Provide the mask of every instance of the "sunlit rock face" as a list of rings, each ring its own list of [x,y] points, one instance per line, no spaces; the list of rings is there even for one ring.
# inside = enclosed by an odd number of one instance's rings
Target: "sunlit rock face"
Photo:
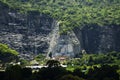
[[[49,55],[52,53],[51,57],[64,56],[69,57],[74,57],[79,54],[81,50],[81,46],[79,41],[77,37],[73,31],[70,31],[66,33],[60,34],[59,31],[60,31],[59,28],[59,22],[56,21],[54,25],[54,28],[51,34],[51,38],[49,47],[47,57],[50,57]]]
[[[80,53],[81,49],[81,47],[78,39],[74,33],[75,32],[71,31],[66,34],[62,34],[60,35],[59,36],[56,40],[56,42],[54,46],[51,51],[52,55],[52,57],[61,56],[74,57],[78,54]]]

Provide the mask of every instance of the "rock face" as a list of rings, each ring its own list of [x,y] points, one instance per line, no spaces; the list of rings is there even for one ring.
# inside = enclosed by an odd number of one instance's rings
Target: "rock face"
[[[85,27],[82,29],[76,28],[74,31],[76,34],[79,40],[82,44],[81,45],[82,49],[84,50],[88,53],[104,53],[114,51],[118,51],[119,53],[120,49],[120,27],[115,25],[111,26],[106,26],[102,27],[96,26],[92,25],[94,26]]]
[[[21,53],[43,53],[47,52],[49,45],[50,37],[51,33],[54,28],[55,20],[52,20],[54,19],[46,15],[42,14],[38,13],[40,12],[34,11],[30,11],[27,13],[26,14],[22,14],[15,10],[11,9],[6,5],[5,5],[2,3],[0,3],[0,42],[3,43],[7,44],[14,49],[20,52]]]
[[[58,22],[52,18],[46,15],[40,13],[36,11],[30,11],[25,14],[23,14],[19,13],[19,11],[11,9],[7,6],[2,3],[0,3],[0,39],[0,43],[4,43],[9,45],[12,48],[16,50],[22,54],[29,54],[48,53],[48,55],[51,51],[53,54],[53,56],[61,55],[62,56],[68,56],[73,57],[75,53],[76,54],[77,54],[81,51],[78,50],[80,49],[79,42],[74,32],[72,32],[68,35],[59,35],[59,22]]]
[[[47,57],[49,58],[50,57],[55,57],[53,58],[58,57],[62,56],[60,57],[64,56],[69,57],[74,57],[78,54],[80,53],[81,47],[79,41],[77,37],[73,31],[69,31],[69,32],[63,34],[59,34],[59,22],[55,22],[57,23],[53,26],[55,26],[52,32],[51,37],[50,45],[48,51]]]
[[[54,42],[55,42],[53,47],[52,48],[50,52],[53,54],[52,57],[61,56],[74,57],[78,54],[80,53],[81,49],[81,47],[78,39],[74,33],[73,31],[68,32],[70,33],[58,35],[58,38],[57,36],[55,40],[54,38]]]

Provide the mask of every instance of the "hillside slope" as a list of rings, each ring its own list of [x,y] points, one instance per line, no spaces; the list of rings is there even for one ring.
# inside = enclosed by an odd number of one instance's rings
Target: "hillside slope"
[[[81,28],[85,26],[90,26],[88,25],[94,24],[99,26],[114,25],[120,25],[119,21],[120,19],[120,0],[0,0],[3,2],[7,4],[11,7],[17,9],[19,9],[20,12],[26,13],[27,11],[36,10],[42,13],[44,13],[51,16],[55,18],[61,22],[60,27],[62,28],[61,32],[72,29],[74,27],[81,27]]]
[[[74,31],[80,43],[80,46],[79,44],[81,50],[86,50],[87,53],[102,53],[114,51],[120,51],[120,21],[120,0],[0,0],[1,2],[0,20],[1,20],[0,24],[1,26],[0,28],[1,32],[5,31],[5,33],[1,33],[1,39],[3,39],[3,43],[5,39],[6,40],[8,41],[4,43],[12,44],[12,46],[14,46],[18,45],[17,47],[21,45],[22,44],[24,44],[25,51],[28,50],[28,51],[33,49],[32,53],[34,51],[35,51],[36,46],[29,46],[28,44],[40,44],[39,46],[39,51],[40,49],[42,53],[44,49],[45,48],[40,47],[40,45],[47,48],[48,50],[48,46],[45,45],[49,43],[50,37],[48,37],[51,31],[53,30],[54,26],[54,20],[58,20],[56,21],[59,22],[60,33],[66,33],[66,31]],[[11,35],[19,35],[19,37],[13,38],[10,41],[9,37],[13,37]],[[19,40],[17,41],[21,44],[20,45],[11,43],[11,41],[15,42],[17,42],[13,40]],[[23,27],[27,27],[27,29],[22,30],[17,28],[25,28]],[[12,34],[10,35],[4,35],[7,34],[10,30]],[[40,36],[43,36],[43,42],[40,42],[41,39]],[[28,41],[30,37],[33,40]],[[36,39],[40,39],[37,41],[39,42],[36,43]],[[5,37],[7,36],[7,39],[2,37],[6,36]],[[21,36],[21,34],[25,34],[26,35]],[[24,51],[22,48],[20,50]],[[20,38],[24,38],[23,40]],[[31,48],[27,49],[29,47],[28,46]],[[49,40],[45,40],[48,39],[49,38]],[[34,35],[36,34],[37,36]]]

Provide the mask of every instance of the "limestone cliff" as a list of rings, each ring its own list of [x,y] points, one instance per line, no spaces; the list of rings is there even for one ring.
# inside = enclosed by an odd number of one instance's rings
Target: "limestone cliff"
[[[0,3],[0,43],[3,43],[7,44],[14,49],[15,49],[21,53],[43,53],[47,52],[49,46],[50,36],[52,31],[54,27],[53,25],[55,24],[55,20],[52,20],[54,19],[44,14],[40,14],[39,12],[35,11],[30,11],[25,14],[19,13],[19,11],[15,10],[14,10],[10,8],[6,5],[2,3]]]
[[[75,55],[73,54],[78,54],[80,51],[80,47],[79,42],[75,34],[72,31],[68,34],[70,35],[60,35],[59,32],[59,22],[58,22],[54,19],[47,15],[41,13],[37,11],[28,11],[28,12],[23,14],[16,10],[14,10],[10,8],[6,5],[2,3],[0,3],[0,11],[1,9],[0,16],[0,21],[1,19],[0,26],[0,43],[4,43],[9,45],[12,48],[16,50],[22,54],[29,54],[48,53],[48,55],[51,51],[53,53],[53,57],[54,56],[58,55],[56,54],[74,57]]]
[[[104,53],[114,51],[118,51],[119,53],[120,49],[120,27],[115,25],[108,26],[104,26],[102,27],[93,25],[91,26],[87,26],[81,29],[79,28],[75,28],[74,31],[76,34],[80,42],[82,43],[81,46],[84,51],[85,49],[87,53]]]

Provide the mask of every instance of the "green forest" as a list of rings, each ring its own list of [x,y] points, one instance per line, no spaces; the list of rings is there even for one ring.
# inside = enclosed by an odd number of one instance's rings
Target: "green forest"
[[[60,24],[61,32],[73,29],[75,27],[79,27],[81,28],[85,26],[91,26],[93,25],[101,27],[105,26],[120,25],[119,20],[120,22],[120,0],[0,0],[3,2],[9,5],[10,7],[18,10],[22,13],[27,13],[29,11],[39,11],[41,13],[46,14],[52,17],[57,20]]]
[[[12,62],[16,62],[16,59],[19,57],[17,57],[19,53],[13,49],[9,48],[8,45],[4,44],[1,44],[0,42],[0,65],[2,63],[3,64],[8,63],[14,61]]]

